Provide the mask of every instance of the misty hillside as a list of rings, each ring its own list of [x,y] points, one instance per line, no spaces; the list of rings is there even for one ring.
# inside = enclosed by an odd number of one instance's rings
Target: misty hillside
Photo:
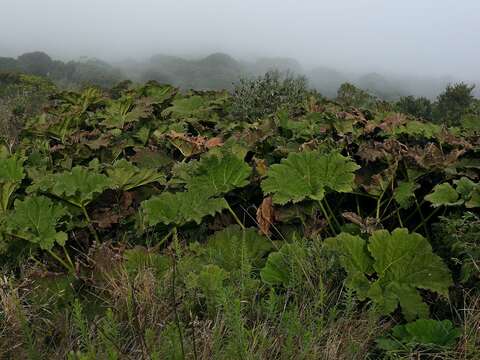
[[[442,78],[388,75],[375,72],[365,74],[340,71],[332,67],[320,66],[307,68],[294,58],[264,57],[253,60],[236,59],[226,53],[214,53],[204,57],[191,58],[162,54],[157,54],[143,61],[126,60],[110,63],[93,58],[85,58],[64,62],[54,59],[42,52],[34,52],[21,55],[17,58],[7,57],[0,57],[0,72],[17,71],[49,78],[62,87],[68,88],[89,85],[108,87],[124,79],[140,82],[155,80],[161,83],[169,83],[184,89],[211,90],[232,89],[239,78],[259,76],[270,70],[277,70],[305,76],[311,87],[327,97],[334,98],[341,84],[347,82],[351,83],[377,97],[388,101],[397,100],[401,97],[411,95],[433,99],[450,83],[458,82],[458,78],[446,77]],[[478,86],[475,90],[478,97],[480,89]]]

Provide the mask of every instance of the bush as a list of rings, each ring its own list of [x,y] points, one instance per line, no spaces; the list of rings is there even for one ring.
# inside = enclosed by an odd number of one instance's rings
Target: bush
[[[440,222],[435,226],[439,248],[445,257],[451,262],[452,266],[457,267],[459,271],[458,276],[462,282],[473,282],[478,283],[480,280],[480,216],[471,212],[466,212],[460,216],[442,217]]]
[[[403,113],[415,116],[415,117],[424,119],[428,120],[432,120],[432,104],[430,100],[424,97],[415,98],[414,96],[406,96],[401,98],[395,105],[397,111]]]
[[[475,102],[475,99],[473,95],[474,85],[468,85],[464,83],[459,83],[452,85],[448,85],[444,92],[438,96],[434,116],[435,120],[450,126],[454,126],[458,125],[463,117],[468,114]]]
[[[39,113],[47,100],[48,96],[55,91],[55,86],[49,81],[43,78],[16,73],[0,73],[0,141],[5,142],[10,149],[14,146],[25,119]]]
[[[309,95],[309,91],[307,87],[307,81],[305,77],[301,76],[296,77],[289,73],[281,73],[278,71],[269,71],[263,76],[256,78],[243,78],[235,86],[233,95],[232,112],[234,116],[240,119],[251,121],[263,118],[274,113],[281,107],[286,108],[291,111],[301,107],[307,99]]]
[[[368,109],[375,105],[377,100],[374,96],[363,90],[349,83],[343,83],[338,90],[336,101],[345,106],[351,107],[364,108]]]

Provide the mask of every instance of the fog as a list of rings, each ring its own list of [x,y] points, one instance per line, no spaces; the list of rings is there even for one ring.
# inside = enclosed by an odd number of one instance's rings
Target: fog
[[[323,66],[341,71],[439,77],[449,76],[455,79],[475,81],[480,78],[480,0],[407,0],[399,1],[377,0],[337,0],[333,1],[307,0],[173,0],[0,0],[1,9],[0,34],[0,56],[15,56],[28,51],[41,50],[58,59],[73,59],[83,56],[90,56],[113,62],[129,59],[142,60],[159,53],[193,57],[205,56],[213,52],[225,52],[238,59],[247,60],[265,56],[279,56],[297,59],[305,69]]]

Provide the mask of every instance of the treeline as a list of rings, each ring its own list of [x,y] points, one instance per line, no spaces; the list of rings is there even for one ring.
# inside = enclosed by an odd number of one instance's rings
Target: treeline
[[[63,88],[79,87],[87,85],[94,85],[102,87],[110,87],[124,78],[120,70],[105,62],[95,59],[86,59],[83,61],[71,61],[65,62],[58,60],[53,60],[50,56],[43,52],[30,52],[22,55],[16,58],[4,57],[0,57],[0,72],[19,72],[48,78],[59,86]]]
[[[15,58],[0,57],[0,82],[12,89],[17,89],[12,83],[19,83],[13,74],[25,74],[38,76],[51,81],[60,89],[68,89],[95,86],[110,88],[128,78],[135,82],[142,83],[152,80],[162,83],[172,84],[182,89],[224,89],[235,91],[241,79],[253,80],[252,84],[257,84],[260,88],[251,90],[258,94],[263,90],[269,92],[271,87],[283,88],[279,93],[293,89],[301,83],[302,88],[309,86],[328,98],[335,99],[344,105],[367,109],[385,101],[397,111],[439,123],[454,125],[471,117],[476,118],[480,112],[479,100],[474,95],[475,86],[461,82],[451,84],[445,83],[441,88],[439,83],[431,84],[430,91],[424,91],[425,95],[418,96],[418,92],[410,92],[400,84],[390,81],[378,74],[367,74],[351,81],[341,73],[325,68],[318,68],[306,73],[297,61],[287,58],[262,58],[252,62],[238,61],[226,54],[216,53],[200,59],[186,59],[174,56],[160,55],[153,56],[148,62],[128,62],[119,63],[115,66],[99,60],[92,59],[65,62],[54,60],[48,55],[42,52],[30,52]],[[274,103],[272,99],[248,103],[251,114],[261,111],[253,109],[263,102]],[[423,89],[429,88],[423,83]],[[262,80],[255,82],[255,77]],[[282,76],[285,83],[281,83]]]
[[[277,57],[266,57],[249,60],[240,60],[223,53],[216,53],[203,57],[183,57],[161,54],[156,55],[144,60],[126,60],[109,63],[96,59],[87,58],[76,61],[65,62],[53,59],[43,52],[30,52],[16,58],[0,57],[0,72],[17,72],[46,77],[62,88],[76,88],[92,85],[109,88],[121,80],[128,79],[141,83],[151,80],[174,85],[182,89],[211,90],[232,89],[239,78],[254,78],[262,75],[271,70],[275,70],[305,76],[310,86],[328,98],[335,98],[338,90],[343,83],[350,83],[374,96],[386,101],[397,101],[402,97],[410,96],[421,97],[433,100],[443,91],[448,84],[458,81],[457,79],[445,77],[441,78],[410,76],[399,76],[374,73],[354,73],[323,66],[306,69],[296,59]],[[468,79],[474,83],[478,83],[478,79]],[[480,96],[478,87],[476,95]]]
[[[337,93],[336,100],[343,105],[366,109],[378,109],[378,105],[389,108],[393,106],[393,110],[419,118],[450,126],[456,126],[463,122],[478,121],[480,114],[480,100],[474,96],[475,85],[471,85],[461,82],[453,84],[448,84],[444,90],[433,101],[425,97],[416,97],[412,95],[402,96],[399,100],[391,102],[384,102],[379,98],[366,91],[359,88],[349,83],[345,83],[341,85]]]

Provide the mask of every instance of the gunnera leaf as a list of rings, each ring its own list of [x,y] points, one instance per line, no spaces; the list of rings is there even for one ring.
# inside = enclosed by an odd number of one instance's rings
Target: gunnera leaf
[[[206,246],[205,253],[208,262],[215,264],[230,272],[240,269],[244,263],[251,267],[256,268],[260,268],[264,262],[263,258],[272,248],[271,242],[265,237],[259,234],[255,228],[251,228],[243,230],[237,225],[233,225],[217,232],[209,238]]]
[[[251,167],[241,159],[231,153],[227,153],[222,156],[216,155],[206,156],[201,159],[198,166],[195,170],[195,174],[190,179],[187,184],[187,190],[195,192],[202,192],[211,196],[218,196],[227,193],[235,188],[242,187],[248,184],[248,178],[251,173]]]
[[[102,115],[104,118],[102,125],[108,128],[112,128],[123,129],[126,124],[138,121],[143,118],[146,118],[151,115],[153,111],[152,107],[142,103],[134,103],[133,99],[127,98],[116,100],[117,101],[110,101]]]
[[[154,226],[161,223],[167,225],[171,224],[182,225],[194,220],[197,224],[201,223],[203,217],[214,214],[221,211],[227,207],[226,201],[222,198],[212,198],[200,192],[195,192],[189,191],[187,192],[180,192],[174,193],[165,192],[160,195],[147,200],[142,203],[142,208],[144,216],[144,221],[147,226]]]
[[[394,199],[399,205],[402,209],[407,209],[411,207],[414,202],[415,198],[415,191],[421,186],[412,181],[407,182],[400,182],[397,187],[394,191]]]
[[[432,193],[426,196],[425,195],[425,200],[431,202],[433,207],[446,206],[455,206],[460,205],[464,202],[460,198],[460,197],[456,190],[448,183],[444,183],[435,186]]]
[[[327,246],[339,254],[341,262],[348,274],[347,285],[359,293],[360,298],[370,298],[375,304],[382,314],[388,314],[392,312],[400,305],[402,312],[407,320],[412,320],[418,317],[423,318],[428,317],[428,307],[423,301],[418,289],[430,290],[446,297],[448,296],[448,289],[452,282],[451,274],[439,256],[434,254],[428,241],[418,233],[408,233],[407,229],[399,228],[390,233],[385,230],[378,230],[373,233],[367,243],[368,253],[364,253],[364,240],[357,236],[341,234],[334,238],[326,240]],[[365,275],[376,274],[377,279],[367,284],[361,274],[362,270]],[[374,259],[371,263],[373,270],[369,266],[369,258]]]
[[[224,283],[229,277],[229,273],[222,268],[216,265],[209,264],[203,266],[200,272],[197,274],[193,272],[189,273],[186,278],[186,285],[188,289],[198,290],[200,295],[205,299],[208,309],[213,315],[216,310],[225,287],[224,288]]]
[[[305,199],[322,200],[325,194],[326,188],[339,192],[347,192],[352,191],[355,171],[360,168],[355,162],[344,156],[336,152],[325,155],[312,151],[297,153],[292,153],[279,164],[272,165],[268,172],[268,177],[262,183],[262,188],[265,194],[273,194],[273,201],[278,204],[285,204],[290,201],[295,203]]]
[[[299,266],[299,262],[303,260],[307,255],[304,247],[296,243],[287,243],[282,246],[279,251],[269,254],[264,268],[261,270],[260,275],[263,282],[271,286],[279,286],[290,287],[294,285],[295,274],[300,271]]]
[[[108,177],[104,175],[81,166],[75,166],[72,170],[57,174],[48,175],[32,185],[29,189],[30,192],[37,191],[50,193],[63,199],[77,206],[82,207],[86,206],[98,195],[102,193],[107,189],[113,187],[112,181]]]
[[[5,214],[10,204],[12,195],[19,186],[25,176],[23,165],[23,159],[15,157],[8,157],[6,158],[0,158],[0,215]]]
[[[480,207],[480,184],[476,183],[465,177],[460,178],[462,179],[454,181],[456,186],[456,190],[464,201],[467,208],[471,208]]]
[[[367,249],[367,241],[358,236],[354,236],[347,233],[342,233],[335,237],[326,239],[324,243],[326,248],[337,252],[338,253],[341,265],[343,266],[347,273],[347,286],[356,290],[358,295],[361,300],[365,299],[370,286],[370,283],[366,275],[373,274],[373,260]]]
[[[56,242],[63,247],[67,239],[67,234],[63,232],[57,232],[56,228],[60,223],[61,218],[67,215],[65,208],[56,204],[49,198],[42,196],[27,197],[24,201],[17,200],[14,206],[14,210],[11,215],[7,218],[6,225],[8,231],[18,237],[39,245],[43,250],[50,250]]]
[[[177,93],[177,89],[170,85],[154,83],[155,82],[149,82],[140,89],[139,93],[144,96],[147,97],[149,102],[154,105],[161,105],[165,103],[173,97]]]
[[[162,115],[167,116],[169,115],[174,118],[195,118],[201,116],[209,111],[208,103],[205,99],[200,96],[193,96],[185,98],[176,99],[172,102],[172,106],[166,109],[162,113]]]
[[[153,226],[159,223],[181,225],[191,221],[199,223],[205,215],[213,215],[229,206],[224,199],[218,197],[235,188],[247,185],[251,169],[244,161],[232,154],[228,153],[220,155],[214,155],[205,157],[197,164],[193,162],[187,166],[183,166],[184,174],[180,170],[181,180],[186,182],[187,192],[164,193],[143,203],[146,225]],[[194,171],[191,175],[188,170]]]
[[[379,348],[389,351],[402,350],[406,346],[409,348],[420,346],[425,347],[448,348],[454,345],[461,334],[460,330],[454,326],[450,320],[444,320],[442,321],[430,319],[419,319],[415,321],[404,325],[396,325],[391,331],[392,339],[388,338],[381,338],[377,341]]]
[[[158,173],[153,169],[143,168],[141,169],[124,159],[123,159],[116,162],[111,168],[106,170],[114,188],[125,191],[156,182],[160,184],[165,184],[165,175]]]
[[[480,184],[476,183],[465,177],[454,181],[456,188],[448,183],[443,183],[434,187],[433,192],[425,197],[427,201],[431,202],[433,207],[444,206],[456,206],[464,204],[468,208],[480,207]]]

